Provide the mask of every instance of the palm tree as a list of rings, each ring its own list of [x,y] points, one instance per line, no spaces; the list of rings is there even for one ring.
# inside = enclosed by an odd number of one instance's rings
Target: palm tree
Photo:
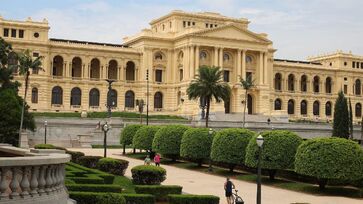
[[[243,120],[243,129],[245,126],[245,114],[246,110],[247,102],[248,91],[254,87],[255,86],[254,81],[254,79],[253,81],[251,75],[249,75],[246,79],[245,81],[241,76],[240,80],[240,84],[245,90],[245,101],[244,105]]]
[[[32,52],[28,49],[21,53],[18,53],[19,64],[18,66],[20,75],[24,75],[25,79],[25,89],[23,103],[22,108],[20,125],[19,132],[19,143],[20,145],[21,134],[23,127],[24,114],[24,110],[26,102],[26,98],[27,94],[29,80],[30,70],[35,71],[42,70],[41,66],[42,64],[42,58],[44,57],[36,57],[34,60],[30,53]]]
[[[216,102],[224,101],[229,99],[231,93],[231,89],[227,83],[222,80],[223,73],[219,67],[211,66],[213,67],[205,66],[201,66],[198,70],[199,75],[192,81],[187,89],[187,93],[189,100],[204,99],[206,104],[206,127],[208,127],[209,116],[210,104],[211,100],[214,98]]]

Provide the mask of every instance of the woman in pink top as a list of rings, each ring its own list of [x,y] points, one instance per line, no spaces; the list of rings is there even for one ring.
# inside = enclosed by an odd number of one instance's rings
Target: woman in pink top
[[[158,154],[156,154],[154,158],[154,162],[156,166],[160,166],[160,155]]]

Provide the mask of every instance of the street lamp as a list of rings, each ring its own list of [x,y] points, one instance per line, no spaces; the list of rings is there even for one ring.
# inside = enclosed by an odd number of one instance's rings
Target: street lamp
[[[212,166],[212,160],[210,156],[209,160],[209,164],[208,171],[211,172],[213,171]],[[208,133],[209,137],[211,137],[213,133],[213,129],[211,128],[210,127]]]
[[[148,121],[149,117],[148,119],[149,111],[149,69],[147,69],[146,72],[147,88],[147,94],[146,109],[146,125],[148,125]]]
[[[108,115],[109,120],[111,117],[111,109],[114,105],[114,101],[111,101],[112,82],[113,84],[114,80],[110,79],[107,79],[106,80],[108,83],[108,85],[107,102],[106,107],[107,105]],[[107,123],[106,121],[105,123],[102,127],[102,129],[104,133],[104,157],[108,156],[107,155],[107,132],[109,131],[110,127]]]
[[[47,121],[44,121],[45,134],[44,137],[44,144],[47,144]]]
[[[107,145],[107,133],[110,129],[110,127],[107,123],[106,121],[105,123],[102,127],[102,131],[104,132],[104,156],[106,159],[107,155],[107,147],[106,149]]]
[[[258,167],[257,184],[257,204],[261,204],[261,152],[264,141],[264,139],[260,134],[256,139],[257,144],[259,149],[258,154]]]

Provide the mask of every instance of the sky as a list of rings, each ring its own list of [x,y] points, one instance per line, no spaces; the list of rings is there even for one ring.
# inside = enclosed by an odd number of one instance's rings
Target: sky
[[[242,18],[247,18],[252,22],[248,25],[250,30],[257,33],[267,33],[276,50],[275,58],[304,60],[309,56],[334,52],[337,50],[350,51],[354,54],[363,55],[363,0],[0,0],[0,14],[4,19],[23,20],[30,16],[33,20],[41,21],[44,17],[48,19],[51,28],[49,33],[51,38],[56,38],[121,44],[123,37],[137,34],[142,28],[148,28],[150,20],[157,18],[177,9],[189,12],[202,12],[206,11],[217,12],[229,17]]]

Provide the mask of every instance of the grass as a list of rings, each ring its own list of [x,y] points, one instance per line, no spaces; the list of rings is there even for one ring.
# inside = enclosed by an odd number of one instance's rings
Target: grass
[[[113,184],[120,185],[123,189],[122,193],[135,193],[135,188],[132,182],[129,178],[122,176],[115,176],[115,178]]]
[[[363,189],[360,189],[348,186],[327,186],[325,190],[321,191],[317,185],[309,183],[305,183],[297,181],[290,180],[282,178],[275,178],[275,180],[270,180],[268,176],[262,176],[261,180],[264,185],[272,186],[278,188],[299,192],[316,195],[339,196],[353,198],[363,198]],[[235,179],[244,181],[254,183],[256,182],[257,178],[256,174],[243,170],[239,169],[233,172],[231,172],[227,169],[213,165],[213,172],[209,172],[207,165],[200,167],[195,163],[190,162],[186,161],[181,161],[173,162],[168,159],[162,159],[161,164],[174,166],[179,168],[191,170],[226,177],[230,177]],[[147,153],[143,152],[143,153],[130,154],[126,154],[126,156],[133,158],[142,160],[146,157]]]
[[[81,113],[77,112],[34,112],[32,113],[34,116],[53,117],[81,117]],[[137,119],[141,118],[139,113],[131,112],[112,112],[112,117],[128,118],[133,119]],[[170,120],[176,120],[187,121],[187,119],[179,116],[169,115],[149,115],[149,119]],[[106,118],[108,117],[108,113],[106,112],[88,112],[87,117],[88,118]],[[147,115],[143,114],[142,115],[142,116],[145,120],[146,116]]]

